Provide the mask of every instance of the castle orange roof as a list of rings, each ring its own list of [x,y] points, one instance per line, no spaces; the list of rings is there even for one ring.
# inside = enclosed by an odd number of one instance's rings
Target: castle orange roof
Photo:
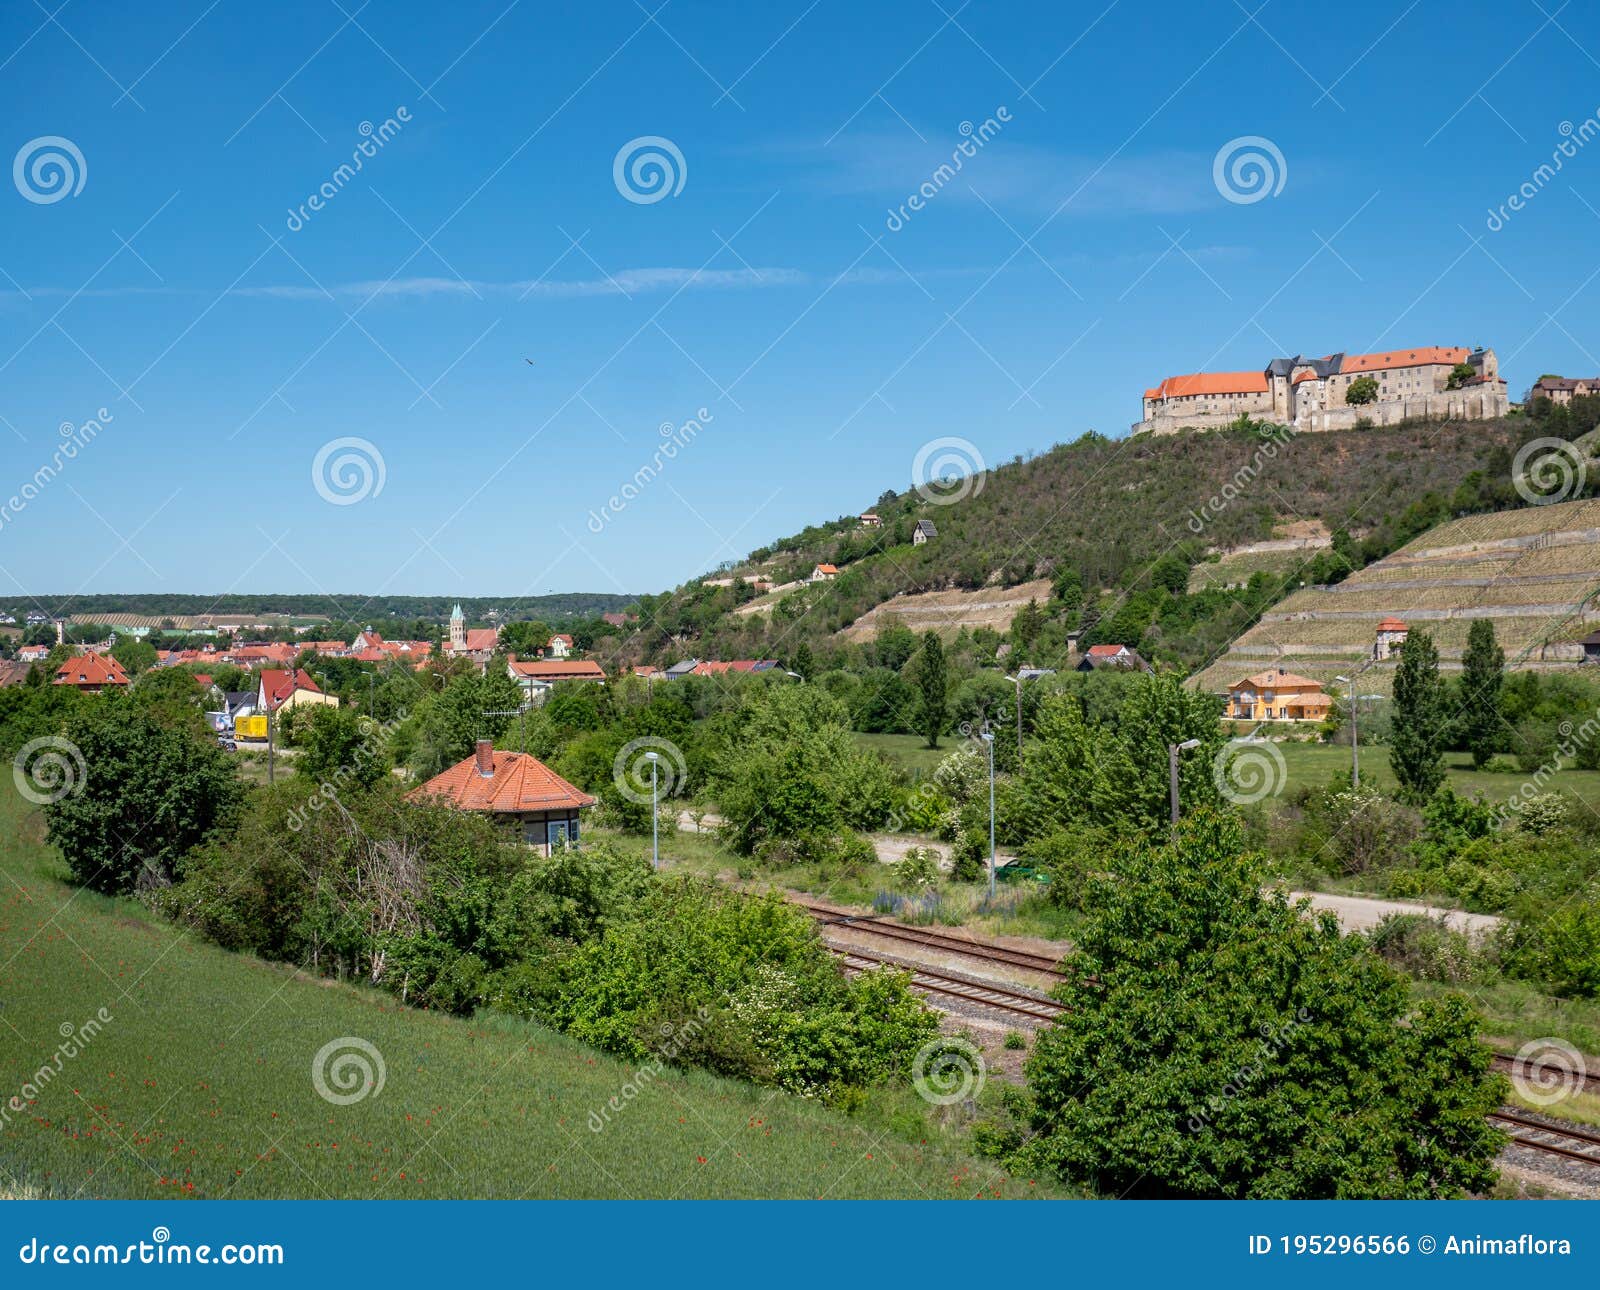
[[[1215,395],[1245,393],[1265,393],[1269,389],[1266,374],[1258,370],[1239,372],[1199,373],[1167,377],[1154,391],[1146,391],[1146,397],[1162,399],[1198,395]]]
[[[1437,364],[1455,365],[1467,361],[1469,350],[1459,347],[1435,347],[1346,356],[1341,367],[1341,373],[1359,372]]]

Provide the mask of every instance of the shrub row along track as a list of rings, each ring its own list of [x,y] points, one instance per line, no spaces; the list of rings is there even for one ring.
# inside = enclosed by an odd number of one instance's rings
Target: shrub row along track
[[[995,984],[980,984],[918,966],[887,959],[856,947],[829,945],[829,949],[842,960],[845,970],[854,973],[885,967],[912,972],[912,988],[943,1000],[959,1001],[1030,1021],[1036,1025],[1048,1024],[1064,1011],[1063,1005],[1041,996]],[[986,961],[1054,973],[1059,970],[1056,960],[1044,956],[804,903],[801,907],[825,924],[833,924],[894,940]],[[1528,1116],[1513,1107],[1503,1107],[1489,1117],[1507,1131],[1513,1145],[1600,1168],[1600,1134],[1571,1125],[1554,1125]],[[1495,1053],[1491,1061],[1494,1069],[1510,1074],[1517,1069],[1516,1059],[1511,1054]],[[1585,1091],[1600,1092],[1600,1076],[1581,1074]]]
[[[1037,1025],[1048,1023],[1064,1011],[1063,1005],[1041,996],[996,984],[979,984],[922,967],[887,959],[855,947],[828,945],[829,950],[840,958],[846,971],[856,973],[883,968],[911,972],[911,987],[921,993],[936,995],[942,1000],[959,1000],[975,1006],[1001,1012],[1013,1017],[1025,1018]]]
[[[1056,974],[1060,968],[1056,958],[930,930],[882,920],[874,916],[861,915],[801,902],[800,907],[825,924],[834,924],[873,935],[985,961]]]

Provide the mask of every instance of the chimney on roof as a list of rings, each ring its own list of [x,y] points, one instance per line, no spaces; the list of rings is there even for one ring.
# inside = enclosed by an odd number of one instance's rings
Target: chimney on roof
[[[478,739],[475,746],[475,760],[478,773],[481,777],[492,778],[494,773],[493,748],[492,740],[486,739]]]

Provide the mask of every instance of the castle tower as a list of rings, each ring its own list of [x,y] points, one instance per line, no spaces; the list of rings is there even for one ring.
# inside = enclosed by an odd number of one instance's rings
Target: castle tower
[[[466,633],[464,615],[458,602],[454,607],[450,620],[450,647],[452,651],[464,651],[466,647]]]

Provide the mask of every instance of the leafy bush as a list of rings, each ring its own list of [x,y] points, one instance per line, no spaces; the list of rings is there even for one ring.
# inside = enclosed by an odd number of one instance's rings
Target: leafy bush
[[[1482,978],[1489,966],[1486,956],[1467,935],[1449,927],[1445,917],[1433,918],[1420,914],[1389,914],[1367,936],[1375,951],[1393,966],[1418,978],[1450,984],[1466,984]]]
[[[1565,906],[1537,920],[1515,923],[1503,935],[1504,961],[1511,974],[1544,984],[1557,996],[1600,997],[1600,909],[1593,902],[1599,891],[1588,901]]]
[[[911,847],[892,867],[895,883],[901,890],[915,893],[927,888],[936,887],[942,878],[938,852],[930,847]]]
[[[234,817],[244,794],[235,769],[197,718],[177,725],[164,724],[126,695],[103,695],[68,724],[66,736],[82,758],[85,769],[80,786],[44,808],[49,841],[60,848],[77,882],[103,893],[123,893],[166,886],[182,856]]]
[[[1121,858],[1117,873],[1098,882],[1057,995],[1068,1009],[1038,1036],[1026,1067],[1031,1099],[1018,1131],[992,1135],[1012,1169],[1045,1170],[1104,1194],[1141,1197],[1416,1198],[1459,1196],[1491,1186],[1501,1138],[1483,1118],[1499,1103],[1504,1082],[1488,1070],[1489,1054],[1477,1039],[1478,1020],[1460,998],[1415,1002],[1402,979],[1358,938],[1344,938],[1331,914],[1313,918],[1281,896],[1263,897],[1261,865],[1240,853],[1236,823],[1202,815],[1188,820],[1172,846],[1143,845]]]

